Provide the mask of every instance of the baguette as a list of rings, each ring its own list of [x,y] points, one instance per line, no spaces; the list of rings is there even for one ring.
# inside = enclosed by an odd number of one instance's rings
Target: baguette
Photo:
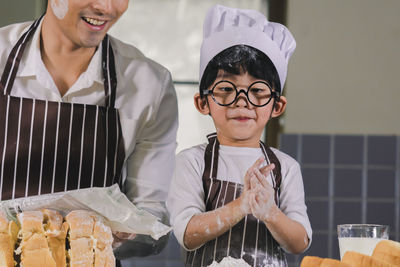
[[[14,249],[17,239],[19,228],[17,224],[13,221],[10,222],[2,211],[0,211],[0,266],[5,267],[14,267],[15,263],[14,258]]]

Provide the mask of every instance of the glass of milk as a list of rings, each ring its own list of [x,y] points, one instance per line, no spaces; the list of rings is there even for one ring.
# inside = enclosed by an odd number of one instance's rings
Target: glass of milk
[[[388,239],[389,227],[388,225],[366,224],[342,224],[337,226],[337,231],[339,244],[340,256],[342,260],[345,251],[354,251],[371,256],[376,245],[380,241],[384,239]]]

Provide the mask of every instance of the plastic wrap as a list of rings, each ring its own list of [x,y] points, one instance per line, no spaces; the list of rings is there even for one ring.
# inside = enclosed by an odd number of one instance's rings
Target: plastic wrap
[[[58,211],[64,216],[73,210],[90,210],[95,212],[104,218],[106,224],[110,226],[113,232],[121,232],[148,235],[157,240],[168,233],[172,228],[160,222],[158,218],[146,211],[137,208],[120,190],[118,184],[112,186],[103,188],[90,188],[36,196],[4,201],[0,202],[0,207],[7,215],[11,219],[16,221],[16,214],[23,211],[32,210],[39,210],[43,208],[53,209]]]

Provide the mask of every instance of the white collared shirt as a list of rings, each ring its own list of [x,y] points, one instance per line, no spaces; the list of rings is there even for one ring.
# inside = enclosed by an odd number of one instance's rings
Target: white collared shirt
[[[170,73],[162,66],[147,58],[137,49],[114,38],[110,37],[115,57],[118,86],[117,86],[115,106],[119,111],[125,148],[126,163],[123,168],[125,185],[124,189],[129,199],[140,208],[148,210],[159,217],[163,217],[167,215],[164,203],[166,199],[173,170],[176,145],[176,135],[178,124],[177,100]],[[101,63],[101,44],[95,53],[87,69],[67,92],[61,96],[51,76],[47,70],[41,58],[40,45],[40,33],[38,29],[26,48],[11,92],[12,96],[40,99],[50,101],[78,103],[104,106],[105,99]],[[21,36],[30,26],[31,22],[27,22],[7,26],[0,29],[0,73],[3,73],[6,61],[11,50]]]

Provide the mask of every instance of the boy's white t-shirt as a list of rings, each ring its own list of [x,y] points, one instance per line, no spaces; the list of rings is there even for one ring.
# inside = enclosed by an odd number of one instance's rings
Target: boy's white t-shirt
[[[206,144],[202,144],[185,150],[179,153],[176,158],[175,170],[167,201],[167,207],[170,214],[170,221],[173,227],[174,234],[181,246],[188,250],[184,245],[183,239],[186,227],[192,216],[199,213],[205,212],[204,192],[203,187],[202,177],[205,166],[204,155]],[[306,210],[303,181],[299,164],[290,156],[276,149],[271,148],[280,162],[281,166],[282,180],[280,198],[280,208],[285,215],[303,225],[310,240],[309,247],[311,243],[312,231],[309,219]],[[245,174],[249,167],[251,167],[257,159],[263,156],[261,148],[255,148],[224,146],[220,145],[217,175],[217,179],[243,184]],[[268,181],[272,186],[272,178],[268,177]]]

